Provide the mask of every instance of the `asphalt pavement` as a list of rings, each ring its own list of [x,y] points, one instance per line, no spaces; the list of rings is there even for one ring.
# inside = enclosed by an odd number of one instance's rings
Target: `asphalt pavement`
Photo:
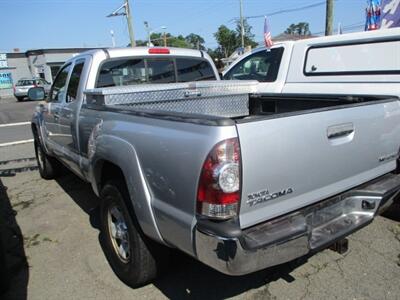
[[[31,130],[30,121],[33,113],[38,103],[33,101],[29,101],[17,102],[14,97],[0,99],[0,175],[7,175],[34,169],[37,167],[34,157],[33,138]]]
[[[31,142],[9,146],[0,146],[0,202],[9,207],[5,215],[7,239],[7,260],[11,268],[11,286],[9,292],[0,298],[5,300],[12,299],[221,299],[229,298],[238,299],[400,299],[400,202],[393,205],[385,215],[377,217],[374,222],[349,237],[349,250],[342,254],[326,249],[312,256],[305,257],[286,264],[245,276],[231,277],[224,275],[177,251],[171,257],[169,266],[165,273],[152,283],[137,289],[128,288],[113,273],[103,253],[99,230],[98,199],[91,190],[91,186],[67,171],[55,180],[42,180],[37,172],[33,146]],[[12,98],[7,101],[0,99],[0,121],[4,124],[26,122],[30,117],[37,102],[16,103]],[[0,126],[0,144],[11,140],[16,142],[29,138],[27,125]]]
[[[38,102],[32,101],[26,100],[28,101],[17,102],[15,98],[11,97],[6,98],[0,98],[0,124],[4,124],[24,122],[30,122],[31,118],[36,106],[37,106]]]

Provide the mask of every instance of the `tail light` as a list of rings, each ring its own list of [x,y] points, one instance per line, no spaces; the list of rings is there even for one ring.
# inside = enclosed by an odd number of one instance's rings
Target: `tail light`
[[[203,165],[198,187],[197,202],[197,213],[204,216],[215,219],[227,219],[237,215],[240,201],[241,187],[241,164],[239,143],[237,138],[231,138],[223,141],[217,144],[210,152]]]
[[[13,85],[13,90],[14,94],[16,91],[16,87],[17,86]]]

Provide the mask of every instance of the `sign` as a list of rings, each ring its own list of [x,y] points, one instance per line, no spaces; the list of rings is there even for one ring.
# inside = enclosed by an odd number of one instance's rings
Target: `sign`
[[[382,5],[381,28],[384,29],[382,28],[400,27],[400,0],[384,0],[382,1]]]
[[[8,68],[7,59],[7,54],[4,53],[0,53],[0,68]]]
[[[0,89],[9,89],[13,87],[12,78],[11,73],[9,72],[5,73],[0,73]]]

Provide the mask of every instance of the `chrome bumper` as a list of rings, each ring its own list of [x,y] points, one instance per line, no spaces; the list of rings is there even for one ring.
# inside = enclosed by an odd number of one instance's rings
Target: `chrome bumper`
[[[197,223],[195,234],[195,246],[197,257],[202,262],[223,273],[231,275],[242,275],[287,262],[327,246],[370,223],[381,208],[391,203],[400,190],[400,175],[394,174],[387,174],[375,180],[339,195],[275,219],[244,230],[232,237],[227,234],[216,233],[212,228]]]

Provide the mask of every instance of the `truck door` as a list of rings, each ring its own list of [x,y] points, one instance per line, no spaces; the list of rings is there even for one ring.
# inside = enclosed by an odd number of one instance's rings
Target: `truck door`
[[[67,64],[67,65],[63,67],[57,75],[55,79],[48,98],[45,111],[43,114],[45,133],[46,143],[49,148],[57,153],[60,153],[60,133],[58,124],[60,116],[61,108],[66,96],[67,82],[71,68],[71,64]]]
[[[60,109],[59,125],[60,137],[60,144],[63,148],[64,152],[63,160],[73,169],[79,173],[80,172],[79,163],[79,141],[77,137],[78,135],[77,128],[78,130],[78,117],[82,101],[83,101],[83,92],[85,81],[80,79],[86,77],[81,75],[88,69],[89,56],[85,57],[80,57],[74,61],[70,77],[68,83],[65,102],[62,105]]]

